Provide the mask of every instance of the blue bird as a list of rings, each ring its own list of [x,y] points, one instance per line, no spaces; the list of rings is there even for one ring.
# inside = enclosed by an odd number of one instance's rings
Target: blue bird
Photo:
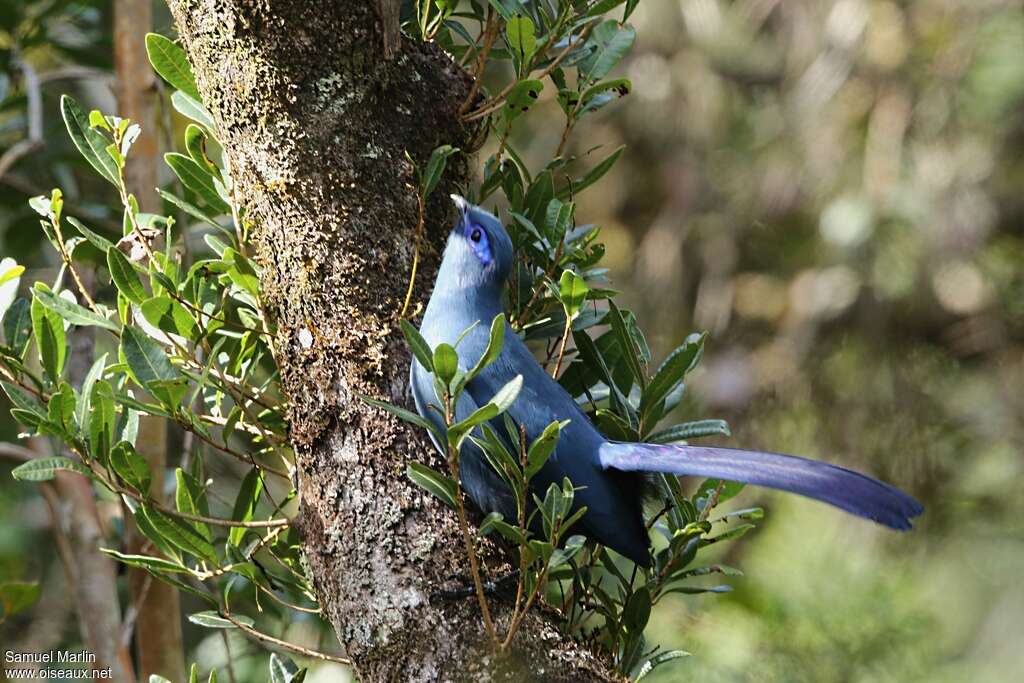
[[[643,498],[649,473],[716,478],[780,489],[816,499],[898,530],[911,529],[910,519],[922,513],[924,508],[906,493],[873,478],[827,463],[780,454],[715,447],[612,442],[603,437],[564,388],[544,371],[518,336],[507,326],[501,355],[469,382],[455,408],[455,420],[461,420],[486,403],[508,382],[521,374],[523,388],[507,412],[532,443],[552,421],[570,420],[561,433],[554,453],[531,483],[532,492],[542,496],[549,485],[567,477],[577,489],[574,505],[588,508],[574,530],[646,567],[650,565],[649,540],[643,520]],[[495,216],[454,195],[460,216],[448,239],[439,273],[419,331],[432,349],[443,342],[454,346],[462,333],[472,327],[458,343],[460,363],[471,368],[483,354],[489,341],[489,322],[503,311],[502,294],[514,260],[513,245],[501,222]],[[466,439],[460,453],[460,477],[466,493],[483,512],[500,512],[507,520],[517,517],[513,493],[488,463],[480,448]],[[443,428],[443,420],[428,405],[436,402],[432,374],[414,359],[410,372],[417,413]]]

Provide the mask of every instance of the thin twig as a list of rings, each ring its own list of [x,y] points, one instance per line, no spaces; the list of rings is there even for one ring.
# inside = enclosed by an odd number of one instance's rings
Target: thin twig
[[[93,460],[82,457],[82,453],[69,443],[68,446],[99,481],[112,492],[130,497],[138,502],[146,504],[162,513],[182,519],[218,526],[229,527],[258,528],[272,528],[289,526],[291,520],[280,518],[267,520],[243,521],[209,517],[180,511],[151,500],[133,490],[121,486],[107,478],[104,473],[96,468]],[[6,455],[20,459],[25,459],[25,454],[19,454],[20,447],[9,444],[0,444],[0,455]]]
[[[495,96],[473,111],[462,116],[463,122],[468,122],[482,118],[501,108],[505,104],[505,99],[519,81],[513,81]],[[567,46],[561,50],[547,67],[537,76],[536,80],[541,80],[549,75],[561,63],[571,50],[579,46],[586,38],[590,31],[592,25],[587,25],[580,33],[575,42],[570,37]]]
[[[562,337],[561,336],[560,346],[555,367],[552,374],[552,379],[557,379],[559,374],[565,353],[568,338],[570,334],[572,326],[572,318],[566,310],[566,322]]]
[[[530,321],[528,314],[532,312],[532,307],[541,296],[542,291],[544,291],[543,280],[552,278],[554,271],[558,266],[561,259],[564,246],[564,239],[558,243],[554,257],[548,267],[543,274],[540,286],[536,287],[526,305],[516,319],[514,324],[518,329],[522,329],[524,325]]]
[[[471,108],[482,84],[483,75],[486,68],[487,60],[499,31],[499,19],[493,7],[489,6],[484,33],[484,43],[477,56],[477,62],[473,74],[474,80],[469,92],[459,109],[459,115],[463,114]]]
[[[325,661],[329,661],[347,665],[353,665],[352,659],[332,655],[293,644],[257,630],[236,619],[228,611],[223,611],[221,615],[249,637],[260,642],[269,644],[309,657]]]
[[[416,275],[418,266],[424,221],[425,206],[422,192],[417,191],[418,215],[418,219],[416,229],[414,235],[414,252],[411,270],[406,294],[399,318],[404,319],[409,307],[413,293]]]
[[[460,529],[467,552],[472,576],[486,631],[492,644],[498,645],[497,635],[483,588],[474,541],[470,534],[463,498],[459,468],[459,453],[449,446],[448,461],[450,472],[456,486],[455,499]],[[446,393],[444,397],[446,424],[452,424],[454,420],[453,408],[451,404],[450,396]]]
[[[54,229],[59,253],[65,265],[72,276],[77,288],[91,310],[98,315],[102,315],[80,276],[69,254],[66,249],[62,231],[60,225],[59,217],[55,215],[51,215],[50,221],[51,225]],[[117,337],[120,338],[120,333],[113,330],[108,330]]]

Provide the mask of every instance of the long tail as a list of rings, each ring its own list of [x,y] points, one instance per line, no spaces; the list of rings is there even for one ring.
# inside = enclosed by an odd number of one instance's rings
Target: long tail
[[[602,467],[627,471],[660,472],[686,476],[702,476],[752,484],[791,492],[831,504],[852,514],[867,518],[897,530],[910,530],[910,519],[924,512],[923,506],[913,498],[892,486],[862,474],[823,462],[773,453],[708,447],[607,442],[601,446],[599,455]]]

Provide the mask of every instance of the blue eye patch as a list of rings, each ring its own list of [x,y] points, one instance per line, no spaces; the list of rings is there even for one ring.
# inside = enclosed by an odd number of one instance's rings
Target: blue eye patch
[[[493,260],[493,255],[490,246],[489,240],[486,232],[482,227],[471,222],[467,221],[465,227],[464,234],[474,253],[483,265],[489,265]]]

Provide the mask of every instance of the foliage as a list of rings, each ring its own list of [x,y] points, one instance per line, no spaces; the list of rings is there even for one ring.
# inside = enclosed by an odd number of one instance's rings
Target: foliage
[[[914,485],[929,505],[927,543],[891,543],[794,500],[770,499],[786,519],[736,546],[716,544],[701,565],[724,561],[762,567],[733,593],[711,601],[668,595],[651,614],[651,638],[695,652],[688,671],[700,680],[838,680],[885,677],[903,680],[1003,679],[1020,662],[1005,636],[1018,624],[1020,549],[1013,531],[1022,508],[1013,473],[1019,472],[1021,331],[1020,150],[1020,12],[1014,2],[951,5],[945,2],[711,3],[642,3],[630,17],[643,43],[602,82],[628,75],[639,96],[626,107],[605,106],[596,116],[583,110],[558,154],[578,179],[627,141],[631,151],[607,169],[599,191],[562,195],[601,228],[609,268],[643,326],[654,358],[665,357],[689,329],[710,329],[716,341],[672,414],[701,414],[696,394],[737,421],[739,439],[853,459]],[[30,132],[23,60],[42,72],[45,146],[0,177],[0,222],[4,252],[31,271],[48,262],[24,196],[62,185],[67,214],[81,225],[64,233],[119,241],[110,211],[116,188],[76,153],[51,94],[76,87],[76,80],[46,78],[64,65],[110,66],[109,3],[81,2],[10,2],[0,12],[0,149],[7,150]],[[516,59],[536,67],[515,81],[541,81],[543,92],[516,85],[488,118],[499,134],[488,142],[489,170],[496,187],[509,163],[544,169],[544,148],[555,148],[576,88],[562,95],[545,70],[544,40],[510,39],[501,14],[480,100],[465,107],[468,116],[506,89]],[[25,545],[39,539],[27,486],[6,482],[0,497],[0,517],[19,521],[0,528],[0,569],[41,573],[48,552],[25,554]],[[406,33],[441,40],[474,71],[484,42],[476,29],[489,6],[424,2],[426,32],[408,23]],[[244,471],[196,440],[218,483],[206,490],[217,514],[229,518]],[[184,231],[199,236],[208,217],[230,228],[188,188],[183,195],[201,215],[168,204],[179,250]],[[527,313],[525,323],[564,330],[567,320],[551,289],[566,270],[555,268],[533,306],[547,299],[545,315]],[[5,340],[21,349],[31,331],[31,296],[17,302],[3,323]],[[257,622],[268,633],[294,616],[265,597]],[[666,435],[655,425],[647,439],[693,438],[694,430],[725,430],[724,422],[699,421]],[[235,580],[233,607],[257,615],[246,579]],[[256,668],[236,660],[240,680],[267,678],[265,654]],[[243,453],[251,444],[246,431],[226,428],[231,447]],[[240,629],[212,633],[190,657],[226,633],[239,656]],[[554,368],[563,336],[556,334],[540,355]],[[100,355],[116,358],[112,335],[100,328]],[[25,623],[26,612],[8,616],[3,638]],[[106,244],[85,262],[106,268]],[[522,102],[529,110],[505,114],[504,101]],[[99,70],[86,94],[95,94],[105,75]],[[29,348],[26,361],[38,373],[37,353]],[[569,370],[577,354],[566,337]],[[496,188],[483,201],[503,202]],[[84,259],[93,241],[74,250]],[[851,279],[861,296],[846,296]],[[922,613],[935,623],[914,626]],[[676,680],[668,666],[659,680]],[[19,585],[11,595],[33,596]]]
[[[470,13],[450,13],[441,5],[433,16],[432,3],[422,2],[416,15],[422,36],[435,39],[462,59],[475,58],[478,79],[491,62],[511,62],[513,79],[492,95],[484,91],[481,102],[467,101],[467,121],[492,113],[497,120],[498,150],[485,161],[482,184],[473,200],[483,202],[500,190],[508,207],[507,227],[517,256],[506,303],[514,329],[542,350],[543,364],[583,406],[605,435],[616,440],[670,443],[729,431],[723,420],[700,420],[656,430],[657,425],[682,400],[685,376],[699,363],[706,336],[693,334],[648,377],[651,353],[634,315],[614,304],[615,291],[607,287],[598,226],[575,224],[575,198],[610,170],[623,151],[616,148],[587,172],[578,173],[579,159],[561,156],[576,122],[632,89],[628,79],[604,80],[633,44],[635,32],[628,24],[603,19],[603,14],[621,6],[627,19],[635,3],[491,3],[486,9],[472,2]],[[428,429],[447,454],[448,475],[416,464],[408,476],[466,517],[458,475],[458,447],[468,435],[515,494],[519,518],[505,521],[497,512],[487,516],[476,533],[481,537],[496,531],[517,548],[519,571],[512,625],[504,638],[495,633],[478,573],[473,541],[464,535],[484,620],[492,637],[502,650],[510,643],[522,611],[543,595],[562,609],[566,633],[595,640],[609,653],[619,671],[638,676],[686,653],[648,648],[642,635],[652,608],[665,594],[726,591],[728,586],[702,587],[686,580],[703,575],[738,573],[724,565],[692,566],[701,547],[742,535],[752,527],[749,522],[712,536],[713,525],[760,518],[761,510],[752,509],[710,518],[713,507],[737,494],[742,486],[709,480],[687,497],[675,477],[659,476],[658,487],[664,506],[645,521],[664,537],[650,570],[622,569],[629,561],[571,534],[571,525],[586,509],[572,510],[572,484],[552,485],[542,497],[530,489],[530,480],[554,450],[561,425],[553,422],[535,442],[528,445],[513,422],[496,420],[518,390],[511,385],[462,423],[454,424],[452,407],[468,381],[501,352],[504,319],[493,320],[488,350],[473,369],[459,363],[457,350],[445,344],[431,350],[410,324],[402,325],[407,341],[421,364],[435,375],[435,409],[445,417],[446,433],[438,433],[429,422],[405,410],[380,404],[404,419]],[[556,87],[565,122],[561,143],[552,160],[533,172],[508,141],[513,125],[527,115],[547,79]],[[453,16],[477,22],[479,39],[471,38]],[[609,329],[592,338],[588,331],[602,326]]]
[[[194,93],[175,91],[171,101],[194,120],[186,132],[186,154],[171,153],[164,157],[185,188],[184,197],[163,193],[168,204],[203,222],[206,253],[185,253],[181,228],[173,216],[143,213],[125,185],[125,166],[140,129],[133,122],[96,111],[86,113],[71,96],[62,98],[61,111],[74,146],[99,176],[114,186],[121,200],[122,235],[110,236],[65,213],[62,191],[31,199],[44,235],[63,263],[54,283],[34,283],[30,299],[4,301],[0,373],[16,419],[32,434],[49,437],[58,456],[30,460],[12,471],[16,479],[45,482],[62,469],[86,476],[120,500],[150,544],[142,554],[126,554],[112,547],[103,551],[128,566],[136,567],[198,599],[206,608],[188,617],[192,623],[212,629],[237,629],[259,641],[267,638],[244,611],[254,607],[263,615],[317,613],[316,597],[302,567],[297,538],[287,518],[296,494],[290,476],[293,458],[285,437],[287,401],[277,386],[272,331],[265,320],[258,289],[259,268],[247,255],[245,212],[234,200],[230,171],[222,164],[209,119]],[[138,441],[140,419],[161,419],[187,432],[192,444],[175,470],[173,505],[153,492],[162,488],[164,472],[152,472]],[[166,39],[152,35],[147,42],[155,70],[171,84],[187,88],[193,81],[182,49]],[[96,335],[96,358],[84,364],[71,356],[71,337],[85,333]],[[90,292],[81,274],[82,267],[105,267],[112,285]],[[276,657],[271,663],[272,680],[300,680],[294,665]],[[2,277],[16,288],[22,268],[7,261]],[[235,481],[233,500],[223,500],[219,478]],[[340,661],[347,660],[294,647],[300,653]],[[72,377],[72,364],[89,368],[84,376]]]
[[[146,571],[209,604],[189,620],[206,628],[236,628],[258,639],[254,619],[236,610],[237,595],[270,598],[282,610],[316,611],[315,598],[302,569],[285,510],[295,495],[284,429],[286,401],[277,386],[272,335],[259,300],[259,267],[247,257],[245,212],[233,198],[230,170],[218,162],[217,143],[182,49],[162,36],[149,35],[145,44],[154,68],[174,90],[170,99],[176,110],[190,119],[183,152],[164,155],[185,194],[160,193],[169,205],[208,227],[205,255],[184,254],[182,232],[173,216],[142,213],[126,185],[124,170],[140,128],[126,119],[83,110],[71,96],[61,99],[61,115],[77,153],[117,192],[123,213],[121,237],[115,238],[66,213],[61,190],[32,199],[43,233],[64,264],[53,283],[34,283],[31,300],[13,300],[4,313],[3,385],[15,406],[12,414],[33,434],[45,435],[71,453],[28,462],[13,471],[16,478],[43,482],[62,470],[80,473],[119,497],[153,546],[145,555],[106,551],[115,559]],[[501,190],[509,204],[510,230],[520,258],[508,306],[515,326],[530,342],[547,343],[546,367],[556,352],[555,372],[571,393],[587,401],[597,423],[613,438],[658,438],[666,442],[723,430],[723,423],[690,423],[654,433],[654,426],[680,401],[683,379],[700,358],[703,336],[691,338],[647,380],[650,352],[632,314],[619,310],[604,284],[597,227],[575,225],[573,197],[602,177],[622,154],[619,148],[578,178],[568,172],[577,160],[559,156],[533,174],[507,140],[514,124],[526,115],[548,79],[557,87],[566,119],[563,145],[578,120],[631,89],[626,79],[604,80],[634,42],[633,28],[601,16],[621,2],[540,8],[496,4],[459,17],[476,20],[492,39],[476,53],[478,77],[491,61],[510,61],[516,79],[466,112],[467,120],[494,113],[499,122],[501,147],[487,162],[478,202]],[[662,482],[667,509],[649,521],[669,539],[640,587],[623,575],[607,550],[586,546],[582,537],[568,534],[585,509],[574,510],[571,482],[534,494],[529,482],[553,451],[561,425],[554,423],[531,445],[506,420],[507,442],[488,425],[517,397],[515,381],[468,419],[456,424],[451,407],[470,380],[502,349],[503,316],[491,324],[491,350],[473,369],[460,369],[457,349],[443,345],[431,350],[408,323],[402,327],[421,361],[435,374],[437,399],[445,418],[446,432],[433,435],[448,450],[448,474],[413,463],[408,476],[457,509],[485,620],[497,646],[508,647],[526,611],[558,587],[568,632],[579,635],[596,614],[605,619],[601,639],[623,672],[647,670],[673,656],[645,650],[642,633],[652,606],[665,592],[704,590],[677,584],[702,570],[686,571],[711,528],[707,513],[723,497],[723,483],[711,482],[689,499],[674,480]],[[497,532],[519,548],[519,594],[508,631],[499,637],[490,621],[458,477],[458,448],[472,438],[516,494],[518,520],[489,515],[475,536]],[[163,503],[150,492],[163,475],[152,471],[135,443],[141,416],[168,420],[201,444],[175,472],[174,506]],[[210,458],[227,456],[247,466],[229,511],[214,515]],[[91,327],[102,350],[82,379],[69,377],[69,335]],[[439,20],[428,6],[419,14],[421,31],[465,57],[454,41],[462,26],[444,5]],[[442,146],[432,156],[419,180],[421,208],[456,149]],[[105,267],[113,287],[92,293],[79,274],[83,263]],[[10,263],[2,276],[16,288],[21,267]],[[592,340],[587,330],[603,323],[611,329]],[[413,414],[392,407],[403,418],[427,427]],[[494,45],[498,33],[507,49]],[[504,444],[520,444],[514,454]]]

